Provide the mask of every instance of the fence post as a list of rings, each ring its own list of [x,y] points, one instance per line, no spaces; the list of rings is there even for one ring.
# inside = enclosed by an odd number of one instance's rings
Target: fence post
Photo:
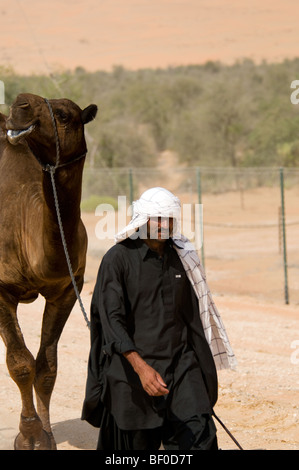
[[[281,253],[282,249],[282,209],[280,205],[278,208],[278,243],[279,253]]]
[[[203,222],[203,218],[202,216],[203,212],[200,206],[199,210],[200,210],[199,218],[200,216],[200,227],[202,227],[202,237],[201,256],[201,262],[203,267],[205,267],[204,247],[204,239]],[[198,201],[201,206],[202,203],[201,182],[201,177],[200,170],[197,166],[197,187],[198,197]]]
[[[288,282],[287,263],[287,258],[286,237],[285,216],[285,211],[284,190],[284,173],[283,168],[280,168],[280,177],[281,199],[281,214],[282,228],[283,248],[284,270],[284,278],[285,304],[289,304]]]

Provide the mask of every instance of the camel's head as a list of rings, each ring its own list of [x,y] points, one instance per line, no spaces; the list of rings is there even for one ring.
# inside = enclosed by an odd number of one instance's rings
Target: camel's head
[[[56,154],[56,145],[55,128],[48,105],[45,99],[36,95],[27,93],[18,95],[10,110],[10,114],[6,121],[7,137],[10,143],[14,145],[26,140],[30,148],[37,157],[44,163],[55,164]],[[74,157],[86,152],[86,145],[84,135],[84,125],[96,117],[97,109],[97,105],[90,105],[83,110],[73,102],[67,99],[55,99],[49,100],[56,126],[60,150],[60,159],[61,163],[71,161]]]

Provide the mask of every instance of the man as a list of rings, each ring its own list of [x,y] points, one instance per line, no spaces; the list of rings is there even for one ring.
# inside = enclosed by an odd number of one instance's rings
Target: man
[[[116,237],[117,244],[110,249],[102,259],[91,305],[91,345],[85,401],[81,418],[100,428],[98,450],[158,450],[161,444],[168,450],[217,450],[216,428],[212,418],[213,408],[217,400],[217,377],[215,359],[218,367],[233,367],[235,362],[221,319],[212,300],[197,255],[188,240],[177,233],[181,207],[178,198],[164,188],[152,188],[144,193],[134,204],[133,219]]]

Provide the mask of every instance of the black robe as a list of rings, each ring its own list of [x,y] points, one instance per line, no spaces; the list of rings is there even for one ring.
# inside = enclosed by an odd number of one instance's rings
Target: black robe
[[[160,373],[167,384],[173,401],[172,412],[177,412],[180,418],[189,412],[188,405],[196,402],[196,410],[200,413],[211,413],[216,402],[218,389],[216,368],[210,349],[204,335],[203,329],[199,316],[197,299],[178,256],[171,241],[167,242],[164,259],[158,259],[157,254],[153,253],[142,240],[127,239],[111,248],[103,258],[98,274],[91,305],[91,346],[89,358],[85,398],[81,418],[96,427],[101,427],[104,410],[108,410],[113,416],[118,427],[125,430],[154,428],[162,425],[166,410],[170,402],[170,397],[150,397],[143,389],[138,376],[121,353],[131,350],[136,350],[153,367]],[[181,399],[177,390],[182,391],[183,403]]]

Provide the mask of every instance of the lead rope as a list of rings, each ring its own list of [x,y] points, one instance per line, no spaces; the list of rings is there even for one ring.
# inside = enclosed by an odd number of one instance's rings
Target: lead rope
[[[212,415],[221,425],[226,432],[234,442],[240,450],[244,450],[232,434],[220,419],[215,413],[216,412],[212,411]]]
[[[64,231],[60,211],[58,198],[56,188],[54,175],[55,173],[55,167],[51,166],[49,170],[50,173],[53,192],[55,205],[60,232],[63,246],[68,267],[73,286],[79,303],[81,309],[88,328],[90,328],[90,322],[87,315],[77,286],[72,267],[65,238]]]
[[[54,170],[59,166],[60,158],[60,150],[58,134],[55,120],[52,108],[48,100],[46,98],[44,99],[48,107],[50,114],[54,130],[55,137],[56,151],[56,160]]]
[[[50,173],[53,192],[55,205],[60,232],[63,246],[69,271],[73,286],[81,309],[88,328],[90,329],[90,322],[86,312],[77,286],[72,267],[68,251],[64,233],[63,225],[62,223],[58,199],[55,182],[55,172],[59,165],[60,153],[59,142],[55,119],[53,113],[52,108],[48,100],[45,99],[49,109],[54,129],[55,134],[56,146],[56,162],[55,166],[51,165],[47,165],[43,169]],[[212,414],[231,438],[240,450],[244,450],[228,429],[215,413],[213,410]]]
[[[55,180],[55,172],[58,167],[64,165],[59,165],[60,159],[60,151],[58,134],[55,120],[51,105],[47,99],[44,99],[49,109],[54,130],[55,135],[56,151],[56,160],[55,165],[46,165],[43,169],[50,173],[53,192],[56,212],[63,246],[68,267],[73,286],[82,312],[88,328],[90,328],[90,323],[81,298],[74,275],[68,251],[67,244],[65,238],[63,226],[61,218],[59,203],[56,189]],[[82,156],[78,157],[82,159]]]

